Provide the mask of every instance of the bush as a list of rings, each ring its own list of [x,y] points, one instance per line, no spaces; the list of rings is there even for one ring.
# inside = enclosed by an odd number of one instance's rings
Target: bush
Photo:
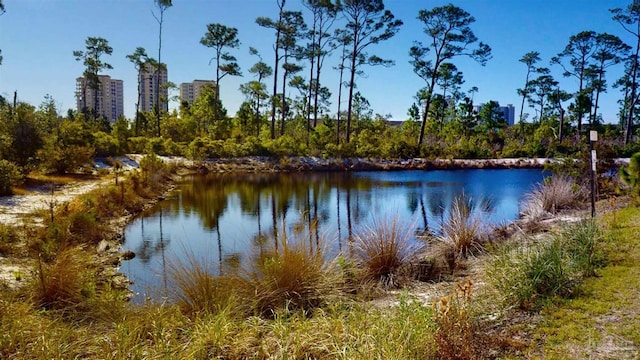
[[[619,172],[620,178],[624,184],[630,188],[630,192],[636,197],[640,197],[640,152],[633,155],[630,159],[629,167],[620,167]]]
[[[0,224],[0,254],[8,254],[12,251],[14,246],[18,241],[19,239],[17,230],[14,227],[2,224]]]
[[[12,194],[12,187],[20,185],[22,181],[23,177],[17,165],[9,161],[0,158],[0,196]]]

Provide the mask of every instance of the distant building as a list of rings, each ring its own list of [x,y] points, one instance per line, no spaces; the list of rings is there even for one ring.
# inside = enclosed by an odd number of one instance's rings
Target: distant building
[[[161,69],[157,71],[156,67],[149,63],[147,63],[141,67],[138,75],[140,98],[139,111],[152,112],[156,104],[156,99],[159,99],[159,109],[162,111],[168,111],[168,89],[166,85],[168,81],[168,72],[165,64],[161,64]]]
[[[190,83],[180,83],[180,101],[183,102],[187,101],[189,105],[193,104],[194,102],[199,96],[202,90],[203,86],[207,85],[216,86],[216,82],[212,80],[195,80]]]
[[[499,111],[503,112],[503,117],[506,121],[507,125],[511,126],[514,125],[515,121],[515,109],[513,105],[511,104],[506,105],[508,106],[499,106]],[[482,107],[486,104],[482,103],[479,105],[474,105],[473,109],[478,113],[479,113],[482,108]]]
[[[84,109],[91,110],[95,109],[97,114],[107,119],[111,122],[115,122],[119,117],[124,115],[123,96],[123,80],[112,79],[106,75],[99,75],[99,88],[96,90],[89,87],[84,77],[78,77],[76,80],[76,93],[77,110],[80,114]]]

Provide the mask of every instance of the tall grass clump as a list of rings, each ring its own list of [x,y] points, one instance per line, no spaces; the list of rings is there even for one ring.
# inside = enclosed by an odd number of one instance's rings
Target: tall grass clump
[[[596,276],[596,270],[604,265],[605,261],[604,248],[604,237],[600,229],[593,220],[583,220],[577,223],[569,225],[561,231],[560,236],[564,240],[566,248],[575,271],[585,277]]]
[[[215,271],[208,261],[197,259],[194,254],[188,254],[185,261],[170,262],[169,274],[175,286],[174,299],[184,313],[191,316],[206,314],[217,314],[226,310],[233,309],[238,312],[242,312],[242,303],[237,300],[239,289],[244,285],[237,276],[226,276],[216,275]],[[245,313],[250,309],[244,308]]]
[[[289,242],[285,237],[280,248],[261,251],[253,260],[253,265],[246,277],[247,287],[250,293],[245,295],[249,299],[253,299],[254,304],[253,308],[258,314],[269,317],[274,316],[278,310],[298,310],[309,311],[326,304],[327,300],[336,293],[336,285],[339,284],[337,273],[328,261],[326,252],[320,247],[315,248],[309,245],[307,239],[293,239]]]
[[[65,312],[71,312],[86,304],[87,298],[92,295],[94,288],[94,280],[92,275],[90,258],[86,252],[79,247],[71,247],[60,251],[57,255],[52,263],[48,264],[39,259],[35,278],[32,287],[34,301],[39,307],[52,310],[61,310]]]
[[[531,192],[527,194],[521,207],[521,215],[526,219],[533,221],[541,219],[545,217],[549,214],[555,214],[564,209],[570,208],[576,205],[580,196],[580,191],[578,185],[569,177],[565,175],[553,175],[536,186]]]
[[[16,245],[18,244],[19,238],[18,232],[16,228],[8,225],[0,224],[0,254],[5,255],[11,254],[15,249]]]
[[[526,245],[507,245],[488,263],[487,272],[489,280],[492,284],[502,295],[506,305],[514,305],[524,309],[533,309],[542,304],[544,300],[557,295],[561,296],[568,295],[572,292],[575,284],[575,278],[568,260],[567,252],[563,245],[563,241],[556,237],[542,241]]]
[[[354,260],[356,267],[360,272],[360,276],[364,282],[378,282],[385,287],[395,287],[399,286],[401,271],[409,262],[411,258],[418,250],[418,245],[414,239],[414,227],[401,223],[397,216],[391,220],[381,221],[373,219],[370,224],[363,227],[362,231],[356,234],[354,238]]]

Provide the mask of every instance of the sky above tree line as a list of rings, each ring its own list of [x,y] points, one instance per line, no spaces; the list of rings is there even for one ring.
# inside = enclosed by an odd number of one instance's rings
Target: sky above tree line
[[[451,1],[429,0],[385,0],[385,6],[404,24],[393,39],[368,48],[370,53],[395,62],[393,67],[362,67],[366,74],[356,80],[358,90],[370,103],[374,113],[389,114],[393,120],[407,120],[407,110],[415,100],[413,95],[426,84],[414,73],[409,61],[409,49],[415,41],[427,41],[421,22],[416,19],[419,10],[452,3],[470,13],[477,21],[470,26],[478,38],[492,47],[492,59],[483,67],[470,60],[456,58],[453,62],[464,75],[463,92],[475,86],[480,90],[474,95],[474,104],[497,101],[502,105],[513,104],[518,118],[521,99],[515,90],[524,86],[526,66],[518,61],[527,52],[538,51],[542,60],[538,65],[548,67],[562,89],[569,92],[578,91],[577,79],[563,77],[561,66],[549,64],[550,59],[564,49],[571,36],[585,30],[614,34],[630,45],[634,44],[632,36],[611,18],[610,8],[627,7],[631,0],[467,0]],[[76,77],[83,75],[84,66],[73,58],[73,50],[85,50],[85,39],[90,36],[106,38],[113,49],[113,55],[102,58],[114,67],[102,73],[124,81],[125,116],[134,117],[137,92],[137,74],[132,63],[125,57],[141,45],[152,56],[157,58],[158,44],[158,24],[152,14],[155,9],[153,0],[3,0],[7,12],[0,16],[0,48],[4,59],[0,68],[0,94],[9,100],[17,90],[19,100],[39,105],[48,93],[54,98],[61,114],[76,106],[74,94]],[[209,23],[218,23],[237,28],[241,48],[230,50],[237,58],[244,77],[224,77],[220,83],[221,99],[229,114],[233,116],[245,98],[238,89],[240,84],[256,79],[247,71],[258,59],[249,54],[249,47],[257,48],[266,64],[273,65],[275,33],[257,25],[255,19],[259,16],[277,18],[276,0],[173,0],[174,5],[166,11],[163,28],[162,61],[168,65],[169,80],[177,84],[215,77],[215,67],[208,64],[214,52],[199,43]],[[616,123],[621,92],[610,87],[621,75],[624,67],[619,65],[607,70],[608,91],[601,98],[600,112],[605,122]],[[337,109],[339,73],[333,69],[339,62],[337,51],[324,65],[321,83],[332,91],[332,113]],[[287,0],[286,10],[302,10],[308,23],[310,15],[299,0]],[[308,77],[308,63],[300,75]],[[268,90],[272,85],[273,77],[266,80]],[[336,26],[344,28],[344,21],[337,20]],[[525,113],[535,114],[533,109],[525,107]],[[288,95],[294,97],[298,92],[292,89]],[[174,101],[169,108],[179,105]],[[346,108],[345,95],[342,108]]]

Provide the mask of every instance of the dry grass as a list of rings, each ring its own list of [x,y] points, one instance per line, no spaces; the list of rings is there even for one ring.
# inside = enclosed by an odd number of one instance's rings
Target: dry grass
[[[43,260],[39,260],[37,272],[34,283],[32,286],[34,302],[39,306],[46,309],[63,310],[71,311],[83,304],[89,295],[91,283],[93,279],[90,278],[90,260],[85,251],[79,247],[75,247],[62,250],[57,255],[52,264],[45,264]]]
[[[522,217],[530,221],[534,221],[542,219],[546,217],[550,214],[555,214],[562,210],[576,206],[579,200],[580,194],[580,190],[578,186],[570,177],[563,175],[554,175],[538,185],[529,193],[525,195],[525,199],[522,205],[521,213]]]
[[[398,287],[402,279],[400,270],[409,264],[409,260],[419,251],[419,246],[414,239],[414,227],[400,222],[397,216],[391,220],[381,221],[373,219],[369,225],[365,225],[362,231],[355,235],[354,260],[356,268],[360,270],[359,275],[364,282],[377,282],[386,287]]]
[[[280,248],[264,250],[254,257],[251,268],[241,275],[246,284],[245,293],[240,295],[253,302],[253,309],[258,314],[269,317],[274,317],[279,310],[298,310],[309,311],[327,304],[328,299],[337,295],[340,289],[340,279],[338,271],[332,262],[328,261],[328,255],[322,246],[314,247],[309,245],[309,237],[300,237],[289,239],[285,237]]]
[[[243,307],[241,302],[237,301],[237,294],[243,284],[239,278],[214,275],[215,272],[210,262],[203,260],[198,260],[194,254],[188,254],[185,262],[172,262],[169,267],[169,273],[176,287],[174,299],[184,313],[192,317],[204,314],[217,314],[223,311],[233,308],[234,313],[247,313],[249,309]]]
[[[469,255],[482,250],[482,236],[484,232],[480,218],[473,215],[473,199],[463,193],[459,196],[455,197],[452,203],[448,216],[441,226],[441,234],[434,237],[433,247],[432,251],[437,257],[445,259],[451,272],[457,267],[462,259],[466,259]]]
[[[472,294],[472,285],[470,280],[463,284],[458,284],[453,294],[441,298],[434,303],[434,317],[436,328],[434,336],[437,350],[437,357],[444,360],[453,359],[480,359],[479,351],[476,347],[477,336],[471,312]]]

